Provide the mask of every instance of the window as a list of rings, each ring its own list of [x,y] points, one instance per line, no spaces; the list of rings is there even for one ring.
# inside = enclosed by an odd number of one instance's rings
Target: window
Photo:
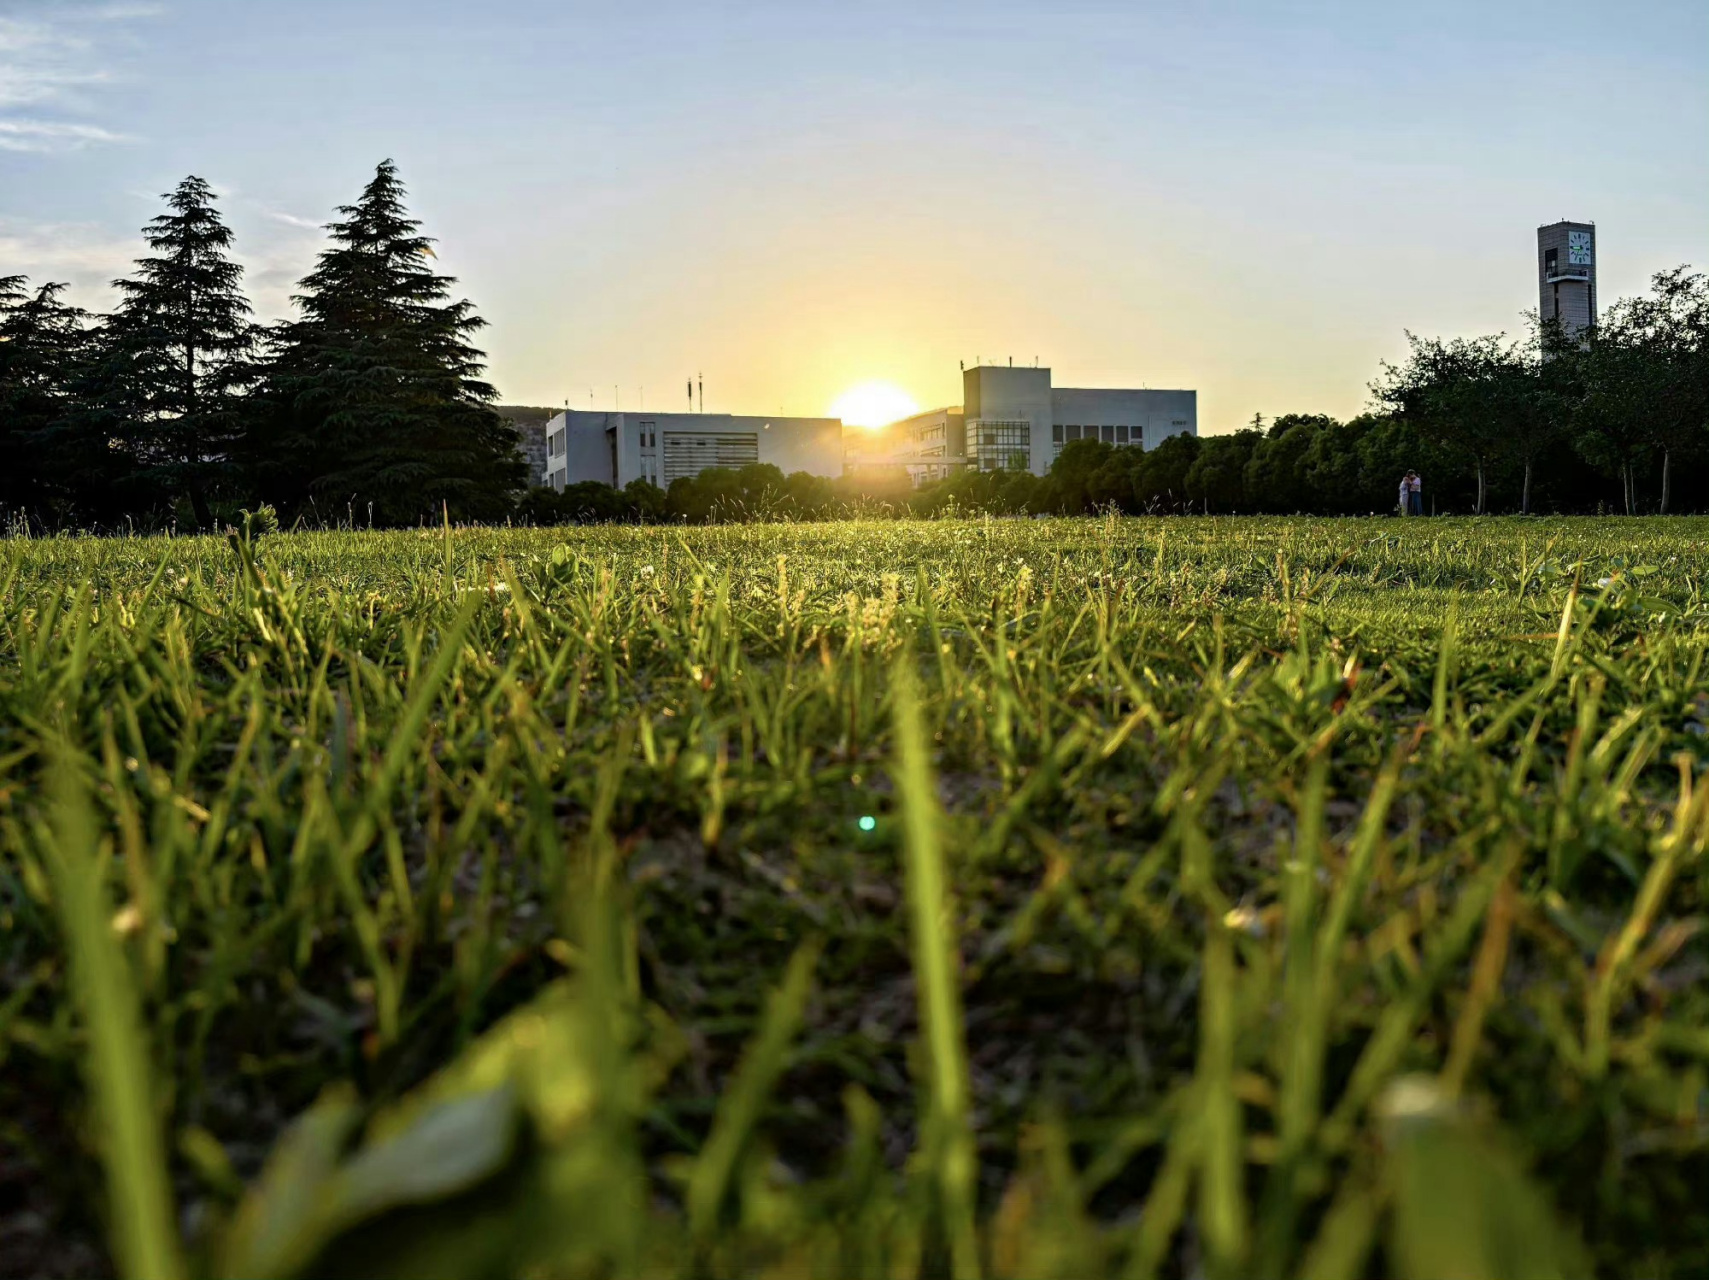
[[[1064,442],[1064,426],[1061,424],[1054,424],[1052,428],[1052,440],[1054,444],[1060,444]]]
[[[1068,425],[1065,429],[1065,437],[1067,441],[1074,441],[1081,439],[1081,427],[1078,425]]]
[[[1113,425],[1107,424],[1102,426],[1101,431],[1101,438],[1104,443],[1114,443],[1115,435],[1115,429]]]
[[[1031,424],[1025,421],[976,420],[968,424],[973,430],[976,464],[979,469],[988,471],[1002,469],[1023,470],[1030,469]]]
[[[1125,445],[1129,443],[1129,426],[1125,425],[1117,425],[1115,428],[1115,443],[1119,445]]]
[[[664,437],[663,472],[665,485],[678,478],[695,476],[704,469],[715,467],[735,469],[758,461],[757,432],[666,432]]]

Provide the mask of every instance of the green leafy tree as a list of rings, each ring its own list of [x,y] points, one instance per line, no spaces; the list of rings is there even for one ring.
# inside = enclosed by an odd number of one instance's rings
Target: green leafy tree
[[[1244,486],[1247,501],[1258,511],[1288,513],[1314,510],[1317,496],[1311,489],[1306,467],[1314,443],[1320,433],[1337,425],[1334,419],[1322,414],[1284,414],[1274,418],[1263,439],[1257,441],[1245,469]]]
[[[491,520],[505,516],[527,476],[514,431],[491,406],[497,394],[481,377],[485,356],[468,341],[484,324],[467,300],[448,301],[453,278],[435,273],[428,265],[433,243],[407,213],[395,164],[383,161],[355,204],[339,208],[340,218],[328,226],[333,240],[295,296],[302,317],[274,331],[266,380],[267,430],[253,442],[250,457],[263,493],[296,510],[312,502],[322,511],[367,510],[382,524],[408,523],[447,510],[454,519]]]
[[[85,475],[72,486],[60,485],[53,464],[54,427],[73,409],[72,380],[89,344],[85,312],[62,301],[65,284],[52,282],[31,290],[24,276],[0,277],[0,455],[6,462],[0,469],[0,506],[9,520],[30,514],[44,519],[59,490],[90,485]]]
[[[1317,510],[1347,514],[1366,514],[1389,510],[1395,503],[1398,473],[1375,486],[1366,483],[1362,446],[1378,421],[1370,415],[1360,415],[1344,423],[1332,421],[1318,430],[1300,464],[1306,490],[1315,496]]]
[[[1476,475],[1475,511],[1480,515],[1487,510],[1488,471],[1502,448],[1499,433],[1491,428],[1499,414],[1500,382],[1498,372],[1509,356],[1503,334],[1453,340],[1425,339],[1408,332],[1409,357],[1399,366],[1384,361],[1379,379],[1371,388],[1378,401],[1395,416],[1413,427],[1425,441],[1460,452],[1471,459]]]
[[[1655,274],[1650,295],[1622,300],[1609,310],[1592,341],[1592,371],[1616,383],[1610,398],[1625,403],[1631,418],[1620,426],[1621,436],[1634,435],[1640,447],[1662,458],[1660,511],[1666,514],[1670,505],[1674,458],[1702,455],[1709,426],[1709,281],[1681,267]],[[1592,418],[1601,427],[1604,419]]]
[[[1619,479],[1623,509],[1630,516],[1639,511],[1638,474],[1653,444],[1653,434],[1646,420],[1651,399],[1653,362],[1635,329],[1615,321],[1588,329],[1582,347],[1560,356],[1564,366],[1556,375],[1570,378],[1575,390],[1572,419],[1577,446],[1588,461]]]
[[[1203,445],[1199,437],[1183,433],[1168,437],[1143,454],[1143,465],[1135,471],[1134,500],[1136,510],[1147,512],[1181,510],[1192,504],[1187,483],[1187,477]]]
[[[680,476],[672,481],[667,491],[668,508],[674,513],[691,523],[741,519],[747,512],[748,493],[736,468],[706,468],[694,476]]]
[[[1096,501],[1092,493],[1101,472],[1108,468],[1117,451],[1116,446],[1098,440],[1082,439],[1067,442],[1053,461],[1049,470],[1048,504],[1066,513],[1077,514],[1092,511]]]
[[[1354,448],[1362,510],[1377,512],[1396,509],[1399,479],[1409,470],[1416,471],[1424,478],[1427,510],[1433,500],[1450,501],[1460,489],[1470,489],[1469,467],[1456,452],[1424,441],[1412,425],[1384,414],[1363,414],[1346,425],[1359,428]]]
[[[135,261],[135,276],[114,281],[122,301],[100,330],[101,358],[90,408],[114,429],[137,463],[133,481],[145,502],[187,499],[198,528],[214,523],[209,497],[232,478],[232,449],[242,422],[242,390],[250,375],[255,333],[241,285],[242,268],[228,256],[233,236],[216,209],[210,184],[192,175],[164,197],[170,210],[151,221],[142,231],[152,253]]]
[[[1138,510],[1134,495],[1135,480],[1144,464],[1144,450],[1140,444],[1115,447],[1105,464],[1094,473],[1088,482],[1087,495],[1093,511],[1106,511],[1112,508],[1131,514]]]
[[[1254,452],[1263,440],[1263,432],[1255,426],[1229,434],[1204,438],[1185,477],[1186,493],[1207,512],[1234,514],[1249,510],[1249,500],[1245,484],[1245,474]],[[1254,423],[1261,419],[1255,414]]]
[[[1539,461],[1556,449],[1565,437],[1573,390],[1571,362],[1553,358],[1560,348],[1561,334],[1557,323],[1542,324],[1533,313],[1529,318],[1532,328],[1528,340],[1493,352],[1486,372],[1489,382],[1486,392],[1488,417],[1499,452],[1522,466],[1521,513],[1531,514],[1533,482]]]
[[[667,518],[666,492],[656,485],[644,479],[637,479],[629,482],[621,492],[639,520],[646,522],[656,522]]]

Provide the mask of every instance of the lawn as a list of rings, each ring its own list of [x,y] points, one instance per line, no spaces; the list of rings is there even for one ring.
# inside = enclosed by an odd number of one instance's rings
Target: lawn
[[[716,1276],[1699,1276],[1709,1270],[1709,519],[1389,520],[1110,518],[403,532],[0,542],[0,1263],[6,1274]]]

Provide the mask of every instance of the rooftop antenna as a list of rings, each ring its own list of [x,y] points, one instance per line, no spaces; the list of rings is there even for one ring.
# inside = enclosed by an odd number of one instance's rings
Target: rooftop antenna
[[[704,413],[704,397],[703,374],[697,374],[697,385],[699,393],[699,412]]]
[[[687,395],[689,412],[692,413],[694,409],[694,387],[693,378],[687,379]]]
[[[1008,363],[1009,367],[1013,368],[1013,359],[1012,354],[1008,359]]]
[[[614,411],[621,412],[620,407],[620,391],[618,386],[614,384]]]

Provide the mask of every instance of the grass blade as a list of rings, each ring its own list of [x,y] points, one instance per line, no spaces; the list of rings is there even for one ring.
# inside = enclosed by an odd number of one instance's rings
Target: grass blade
[[[921,1022],[927,1049],[931,1111],[928,1156],[941,1198],[953,1274],[959,1280],[979,1275],[974,1216],[976,1157],[969,1117],[969,1080],[962,1026],[954,919],[940,836],[940,813],[920,710],[917,682],[906,654],[893,668],[893,710],[896,739],[894,778],[901,804],[908,909]]]
[[[734,1078],[720,1100],[711,1132],[696,1160],[686,1193],[691,1232],[699,1241],[707,1241],[718,1226],[718,1216],[739,1159],[769,1093],[785,1067],[788,1048],[800,1024],[821,946],[815,939],[799,948],[791,959],[781,985],[771,994],[759,1032],[748,1048]]]
[[[185,1273],[178,1246],[167,1165],[151,1085],[150,1059],[131,972],[115,938],[88,788],[72,750],[62,743],[50,768],[53,803],[52,838],[44,852],[53,879],[55,903],[71,962],[72,987],[89,1036],[83,1068],[100,1120],[101,1145],[109,1196],[114,1259],[121,1274],[141,1280],[176,1280]]]

